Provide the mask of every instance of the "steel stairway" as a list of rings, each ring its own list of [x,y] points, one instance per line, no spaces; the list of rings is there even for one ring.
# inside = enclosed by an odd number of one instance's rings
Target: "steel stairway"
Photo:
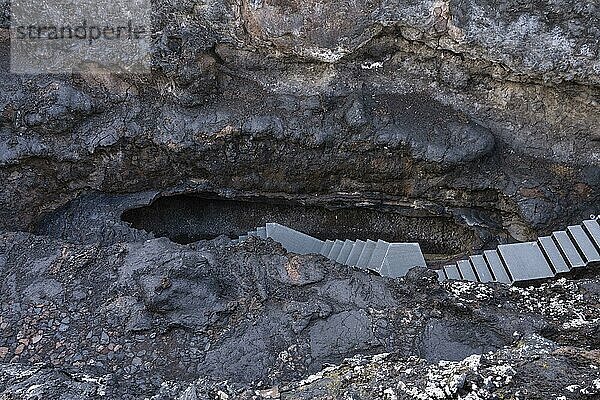
[[[322,241],[311,236],[276,223],[267,223],[265,227],[260,227],[239,237],[238,241],[243,241],[251,236],[268,237],[280,243],[287,251],[299,254],[321,254],[329,259],[345,265],[373,270],[385,276],[394,277],[404,276],[410,268],[417,266],[427,266],[418,243],[390,243],[380,240],[376,242],[369,240],[365,241],[359,240],[354,241],[348,240],[330,240]]]
[[[440,280],[462,280],[478,282],[497,282],[509,284],[517,282],[546,279],[600,262],[600,226],[597,220],[590,219],[585,221],[580,225],[569,226],[565,231],[556,231],[549,236],[541,237],[536,241],[501,245],[495,250],[486,250],[480,255],[473,255],[468,258],[446,266],[436,271]],[[375,271],[382,275],[395,278],[403,276],[414,266],[427,266],[418,243],[389,243],[382,240],[375,241],[327,240],[323,241],[306,234],[276,223],[267,223],[265,227],[260,227],[241,236],[235,242],[242,241],[251,236],[270,238],[280,243],[287,251],[299,254],[321,254],[329,259],[342,264]]]
[[[537,241],[502,245],[498,246],[496,250],[485,250],[482,255],[473,255],[466,260],[462,260],[454,264],[444,266],[438,273],[441,280],[450,279],[483,282],[495,282],[510,283],[548,278],[596,263],[600,262],[600,226],[597,220],[586,220],[580,225],[569,226],[565,231],[557,231],[548,236],[538,238]]]

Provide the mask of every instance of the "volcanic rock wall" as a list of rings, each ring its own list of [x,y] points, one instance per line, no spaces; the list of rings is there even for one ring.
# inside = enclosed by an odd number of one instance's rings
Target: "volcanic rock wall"
[[[200,3],[189,1],[158,1],[154,8],[152,73],[148,75],[99,74],[100,66],[77,75],[14,75],[8,72],[8,18],[2,19],[0,86],[0,230],[30,229],[39,216],[92,189],[110,193],[178,190],[187,194],[209,190],[234,196],[242,194],[301,196],[353,193],[357,200],[384,195],[435,215],[452,216],[466,225],[498,229],[519,240],[580,220],[598,210],[600,179],[599,105],[600,65],[597,43],[600,36],[599,7],[591,2],[510,0],[500,4],[483,0],[443,1],[227,1],[211,0]]]
[[[312,207],[319,213],[387,212],[407,223],[392,232],[453,248],[446,253],[479,249],[497,242],[529,238],[600,213],[600,8],[593,2],[554,0],[451,0],[341,0],[158,0],[153,2],[152,73],[144,75],[112,74],[97,65],[73,75],[16,75],[9,72],[9,4],[3,0],[0,13],[0,398],[108,398],[112,399],[337,398],[597,398],[600,392],[600,287],[597,265],[580,274],[524,287],[437,280],[435,272],[417,268],[398,281],[336,264],[316,255],[289,254],[273,241],[254,238],[237,244],[224,237],[196,241],[199,225],[212,237],[234,228],[194,220],[198,198],[281,206]],[[152,236],[162,231],[172,239],[183,232],[187,245]],[[227,216],[250,217],[242,206]],[[289,219],[308,218],[300,212]]]

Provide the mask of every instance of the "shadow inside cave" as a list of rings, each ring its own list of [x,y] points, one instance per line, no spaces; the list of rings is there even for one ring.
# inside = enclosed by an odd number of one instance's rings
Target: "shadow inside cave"
[[[167,237],[176,242],[183,244],[212,239],[222,235],[235,238],[269,222],[277,222],[320,239],[383,240],[390,242],[418,242],[424,253],[450,255],[470,251],[478,240],[476,234],[450,217],[431,216],[427,217],[410,215],[406,208],[399,208],[397,212],[384,211],[366,207],[331,205],[322,206],[306,205],[290,201],[260,200],[244,201],[219,198],[208,198],[191,195],[175,195],[158,198],[150,205],[124,211],[121,219],[136,228],[151,232],[156,236]]]

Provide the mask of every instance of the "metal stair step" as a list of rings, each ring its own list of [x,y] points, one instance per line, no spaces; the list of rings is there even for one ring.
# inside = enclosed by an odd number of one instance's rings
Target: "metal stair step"
[[[441,269],[436,270],[437,276],[438,274],[438,280],[439,282],[443,282],[443,281],[447,280],[447,278],[444,270],[443,268]]]
[[[382,240],[378,240],[372,253],[371,256],[367,262],[367,268],[374,270],[378,272],[381,272],[383,261],[387,253],[390,243]]]
[[[546,255],[548,260],[550,260],[551,265],[556,273],[565,273],[571,271],[568,265],[552,237],[548,236],[544,237],[539,237],[538,240],[540,247]]]
[[[367,268],[368,262],[371,257],[371,256],[376,245],[376,242],[369,240],[367,240],[364,246],[357,262],[356,265],[357,266],[361,268]]]
[[[525,243],[519,243],[503,245],[498,246],[498,251],[512,277],[513,281],[523,281],[540,279],[553,277],[554,274],[544,255],[536,242],[527,242]]]
[[[418,243],[390,243],[381,266],[380,275],[396,278],[404,276],[410,269],[417,266],[426,267],[426,263],[420,247]]]
[[[335,240],[331,250],[327,257],[331,260],[335,261],[337,258],[342,248],[344,243],[340,240]]]
[[[552,233],[552,236],[561,252],[565,257],[569,264],[571,268],[577,268],[584,267],[586,264],[580,255],[578,251],[566,232],[564,231],[557,231]]]
[[[355,266],[357,263],[361,253],[366,243],[367,242],[365,242],[361,240],[356,240],[352,248],[347,261],[347,265],[351,266]]]
[[[449,280],[459,280],[463,279],[459,272],[457,265],[453,264],[449,265],[444,266],[444,270],[445,274]]]
[[[313,253],[317,254],[323,246],[323,241],[306,234],[287,227],[276,223],[266,223],[266,230],[267,236],[280,243],[287,251],[299,254],[309,254]]]
[[[512,282],[496,250],[485,250],[484,253],[484,257],[494,275],[496,283],[497,282],[509,284]]]
[[[457,262],[457,265],[464,280],[470,281],[477,282],[479,281],[471,264],[469,260],[461,260]]]
[[[258,227],[256,231],[258,236],[264,239],[265,238],[267,237],[266,231],[266,227]]]
[[[567,227],[567,231],[573,241],[579,249],[583,255],[585,260],[587,263],[600,261],[600,255],[592,242],[582,226],[577,225]]]
[[[586,220],[582,223],[590,237],[591,237],[597,249],[600,251],[600,225],[597,220]]]
[[[319,254],[323,255],[323,256],[327,257],[333,245],[334,241],[330,240],[326,240],[323,245],[319,252]]]
[[[354,244],[354,242],[350,240],[346,240],[344,243],[336,260],[336,262],[343,264],[346,264],[348,258]]]
[[[494,278],[491,271],[489,266],[482,255],[474,255],[469,257],[471,263],[477,274],[480,281],[484,283],[493,282]]]

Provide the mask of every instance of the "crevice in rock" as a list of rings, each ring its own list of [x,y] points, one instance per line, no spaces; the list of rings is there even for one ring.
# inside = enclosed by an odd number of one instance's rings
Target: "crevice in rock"
[[[375,205],[354,205],[335,203],[315,205],[304,205],[299,202],[277,199],[232,200],[217,197],[188,195],[176,195],[157,198],[151,205],[136,208],[123,212],[121,219],[131,224],[134,228],[142,229],[160,237],[167,237],[176,242],[185,244],[200,240],[212,239],[222,235],[234,238],[268,222],[280,223],[323,240],[327,239],[376,240],[380,239],[391,242],[419,242],[424,253],[432,255],[451,255],[467,251],[479,245],[477,235],[467,227],[460,225],[450,216],[435,216],[417,212],[413,209],[399,206],[395,209],[379,207]]]

